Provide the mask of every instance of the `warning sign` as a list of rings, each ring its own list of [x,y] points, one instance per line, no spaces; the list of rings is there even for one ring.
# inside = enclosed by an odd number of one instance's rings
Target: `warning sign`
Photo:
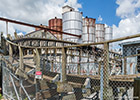
[[[41,71],[37,71],[35,74],[35,78],[37,79],[41,79],[42,77],[42,72]]]

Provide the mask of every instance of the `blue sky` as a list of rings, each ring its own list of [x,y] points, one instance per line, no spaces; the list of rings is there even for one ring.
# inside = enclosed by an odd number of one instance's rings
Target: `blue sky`
[[[62,7],[65,5],[69,5],[78,10],[78,9],[83,12],[83,17],[88,16],[94,18],[96,18],[96,23],[100,23],[98,22],[98,18],[100,15],[103,19],[101,23],[103,23],[113,27],[113,38],[117,38],[125,36],[127,36],[135,34],[140,33],[140,0],[11,0],[1,0],[0,7],[0,16],[2,17],[6,17],[12,19],[23,21],[29,23],[40,25],[41,24],[46,25],[48,24],[48,20],[54,18],[55,16],[61,18],[62,16]],[[13,34],[16,28],[16,30],[22,30],[17,32],[21,33],[23,31],[24,31],[28,33],[34,30],[33,28],[25,27],[13,24],[10,24],[8,33]],[[5,23],[0,21],[0,31],[6,32],[5,29]]]
[[[92,17],[98,19],[99,15],[101,15],[102,19],[103,17],[102,23],[105,23],[109,25],[110,26],[112,26],[114,24],[118,26],[118,24],[121,19],[117,16],[116,15],[116,10],[118,6],[116,3],[116,0],[79,0],[78,2],[82,4],[82,8],[79,10],[82,11],[84,16],[87,16]],[[98,23],[99,23],[97,19],[96,21]]]

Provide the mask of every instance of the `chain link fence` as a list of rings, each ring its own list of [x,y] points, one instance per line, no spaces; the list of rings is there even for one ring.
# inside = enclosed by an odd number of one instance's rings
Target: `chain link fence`
[[[113,46],[116,42],[110,43],[106,42],[102,43],[89,44],[85,45],[81,44],[82,45],[68,45],[63,43],[58,45],[62,47],[57,47],[57,43],[49,42],[51,43],[42,41],[44,45],[48,47],[41,47],[37,48],[38,46],[33,48],[21,47],[14,46],[10,47],[11,44],[8,45],[9,55],[8,57],[4,56],[1,59],[1,64],[3,72],[3,93],[5,98],[15,100],[132,100],[139,97],[135,96],[134,85],[134,78],[139,77],[140,67],[139,68],[140,58],[139,50],[140,43],[134,46],[131,42],[130,45],[126,44],[117,45],[119,49],[114,53]],[[37,72],[41,72],[40,77],[37,77]],[[25,42],[24,44],[28,46]]]

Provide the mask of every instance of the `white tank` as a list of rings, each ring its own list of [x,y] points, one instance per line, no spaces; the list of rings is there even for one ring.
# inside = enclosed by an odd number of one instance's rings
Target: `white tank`
[[[82,35],[82,13],[77,11],[69,11],[62,14],[63,27],[63,31],[69,33],[77,35]],[[78,42],[79,40],[79,38],[74,36],[67,35],[63,34],[63,39],[66,40],[74,42]]]
[[[110,40],[112,39],[113,29],[113,28],[108,26],[108,27],[105,28],[105,41]]]
[[[86,18],[88,17],[84,18],[83,19],[83,30],[82,39],[83,43],[90,43],[95,42],[95,23],[96,19],[90,18]]]
[[[109,26],[105,28],[105,41],[110,40],[112,40],[113,36],[112,37],[113,33],[113,28]],[[109,49],[112,50],[113,44],[110,43],[109,45]]]
[[[106,25],[102,24],[96,24],[96,33],[95,34],[96,42],[101,42],[105,41],[105,27],[104,26]]]

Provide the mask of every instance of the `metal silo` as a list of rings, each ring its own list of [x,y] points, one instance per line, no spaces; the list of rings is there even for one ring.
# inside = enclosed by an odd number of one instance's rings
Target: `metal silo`
[[[55,17],[54,19],[50,19],[49,22],[49,28],[52,29],[59,31],[62,31],[62,19]],[[50,32],[52,33],[59,39],[61,40],[62,38],[62,34],[61,34],[58,32]]]
[[[112,39],[113,29],[113,28],[108,26],[108,27],[105,28],[105,41],[110,40]]]
[[[96,42],[101,42],[105,41],[105,27],[104,26],[106,25],[102,24],[96,24],[96,33],[95,34]]]
[[[83,43],[90,43],[95,42],[95,23],[96,19],[90,18],[86,18],[88,17],[84,18],[83,19],[83,28],[82,39]]]
[[[65,32],[77,35],[82,35],[82,13],[77,11],[69,11],[62,14],[63,31]],[[63,39],[68,41],[77,42],[79,41],[79,38],[74,36],[67,35],[63,34]]]
[[[112,37],[113,33],[113,28],[108,26],[108,27],[105,28],[105,41],[110,40],[112,40],[113,36]],[[109,49],[112,50],[113,44],[111,42],[109,45]]]

